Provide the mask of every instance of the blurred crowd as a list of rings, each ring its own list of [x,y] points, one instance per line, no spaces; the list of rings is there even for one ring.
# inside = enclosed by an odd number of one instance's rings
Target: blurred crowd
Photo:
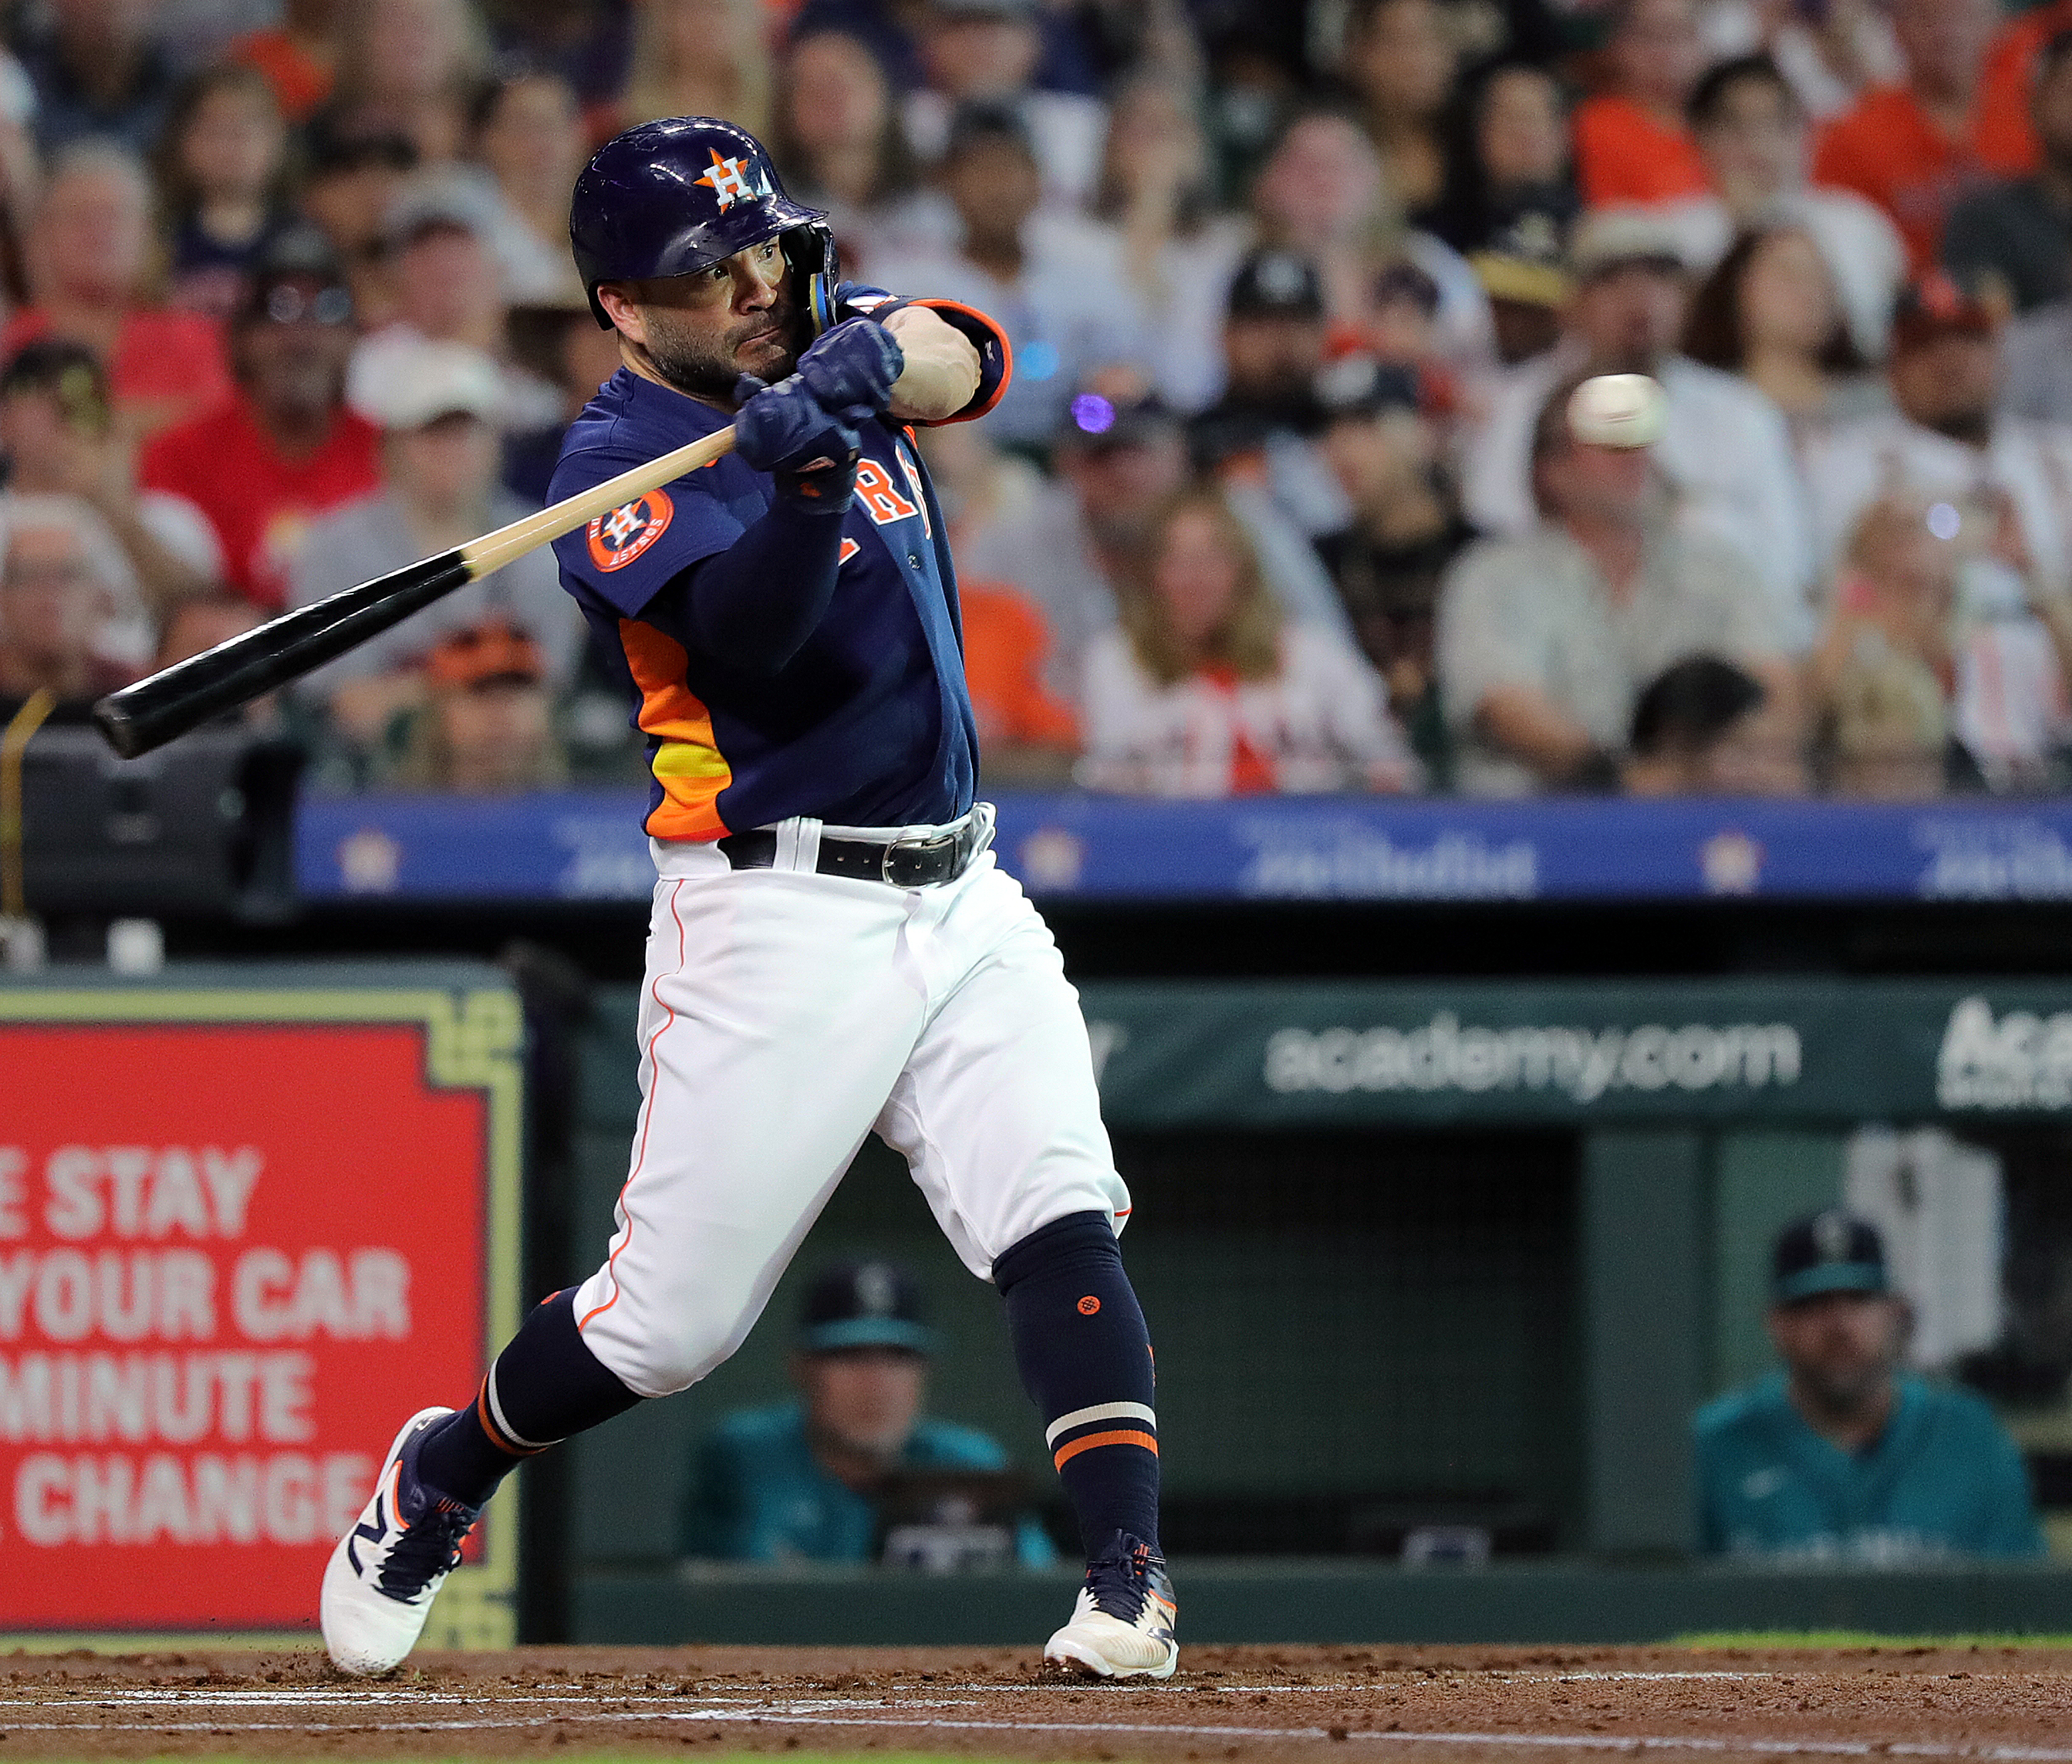
[[[923,437],[955,541],[987,783],[1208,796],[1298,791],[1934,795],[2058,788],[2072,726],[2072,0],[2014,14],[1977,0],[22,0],[0,10],[0,722],[29,702],[77,717],[99,693],[295,606],[454,545],[540,505],[562,429],[618,362],[588,312],[565,242],[570,186],[594,146],[622,126],[664,114],[724,114],[767,139],[794,195],[829,212],[849,277],[982,307],[1011,335],[1016,380],[991,416]],[[469,589],[250,713],[306,742],[330,784],[491,792],[638,778],[643,753],[544,551]],[[1568,424],[1574,389],[1601,372],[1652,374],[1667,398],[1659,442],[1615,449]]]

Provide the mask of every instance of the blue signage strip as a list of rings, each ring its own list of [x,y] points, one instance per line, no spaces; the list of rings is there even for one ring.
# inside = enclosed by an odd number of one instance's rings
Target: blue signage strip
[[[2072,900],[2072,800],[1900,804],[1821,801],[1567,800],[1494,803],[1336,798],[1182,802],[1065,795],[1011,796],[1000,801],[1001,859],[1041,898],[1491,901],[1733,898],[1993,900]],[[653,882],[639,793],[558,792],[505,799],[385,796],[309,799],[301,808],[297,871],[302,895],[312,898],[626,900],[647,898]]]

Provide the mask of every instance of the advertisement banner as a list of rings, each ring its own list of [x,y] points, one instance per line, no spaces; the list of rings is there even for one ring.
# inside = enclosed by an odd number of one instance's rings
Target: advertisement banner
[[[520,1018],[516,997],[485,970],[464,990],[339,987],[0,987],[0,1630],[255,1631],[310,1626],[325,1558],[359,1512],[397,1426],[417,1407],[466,1394],[514,1310]],[[447,1641],[508,1641],[516,1512],[500,1500],[433,1619]]]
[[[1285,983],[1096,982],[1081,989],[1109,1122],[1124,1128],[1348,1126],[1388,1123],[1507,1125],[1723,1120],[1853,1120],[2072,1113],[2072,982],[2004,980],[1886,981],[1819,979],[1627,981]]]

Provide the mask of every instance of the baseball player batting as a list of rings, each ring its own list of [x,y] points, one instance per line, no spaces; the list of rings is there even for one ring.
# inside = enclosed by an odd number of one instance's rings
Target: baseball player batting
[[[642,1104],[606,1260],[587,1280],[537,1306],[462,1408],[424,1408],[403,1424],[356,1527],[336,1545],[322,1583],[322,1626],[332,1660],[352,1674],[384,1673],[405,1658],[485,1501],[520,1461],[637,1404],[692,1386],[737,1349],[866,1134],[901,1151],[957,1255],[1001,1292],[1018,1366],[1079,1522],[1088,1566],[1071,1618],[1046,1643],[1046,1662],[1104,1677],[1170,1676],[1177,1662],[1173,1592],[1157,1540],[1158,1462],[1151,1344],[1116,1244],[1131,1207],[1101,1122],[1086,1029],[1046,926],[990,853],[992,806],[975,801],[976,742],[945,525],[914,440],[914,426],[981,416],[1005,389],[1010,356],[998,327],[972,310],[835,282],[832,236],[819,214],[787,199],[760,143],[726,121],[689,117],[635,127],[601,149],[574,192],[573,249],[599,323],[616,330],[623,365],[569,430],[551,488],[557,501],[733,423],[737,450],[557,540],[561,576],[623,676],[653,773],[646,824],[657,870],[638,1037]]]

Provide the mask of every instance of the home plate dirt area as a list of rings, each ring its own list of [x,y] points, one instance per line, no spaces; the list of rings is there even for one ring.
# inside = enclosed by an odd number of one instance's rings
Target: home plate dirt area
[[[607,1756],[777,1752],[1033,1759],[1245,1760],[1289,1756],[1419,1764],[1597,1759],[1624,1754],[1726,1761],[1890,1758],[2072,1764],[2072,1650],[1988,1646],[1824,1649],[1196,1647],[1183,1654],[1183,1672],[1163,1685],[1108,1686],[1043,1677],[1031,1649],[525,1649],[503,1654],[426,1655],[382,1682],[341,1679],[314,1652],[0,1655],[0,1759],[161,1757],[400,1758]]]

